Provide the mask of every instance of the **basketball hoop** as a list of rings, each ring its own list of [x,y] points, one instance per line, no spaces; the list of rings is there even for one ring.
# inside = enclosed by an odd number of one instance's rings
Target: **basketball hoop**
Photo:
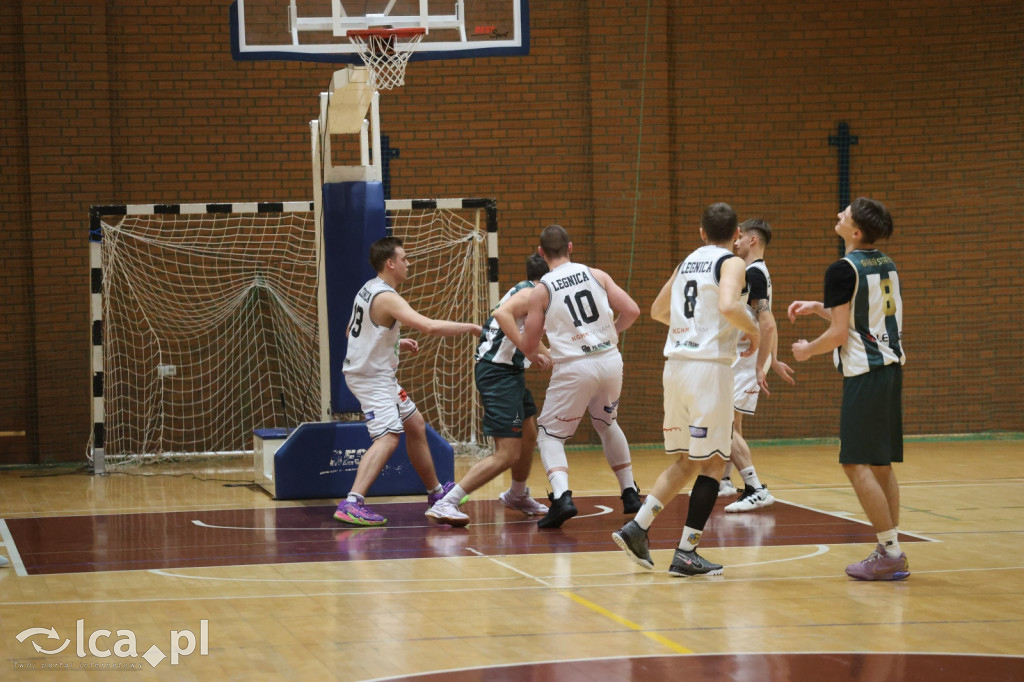
[[[419,43],[426,33],[426,29],[422,27],[411,27],[407,28],[378,28],[362,30],[349,30],[346,34],[352,44],[355,45],[368,71],[369,76],[368,85],[375,90],[391,89],[404,84],[404,75],[407,63],[412,53],[412,47]]]

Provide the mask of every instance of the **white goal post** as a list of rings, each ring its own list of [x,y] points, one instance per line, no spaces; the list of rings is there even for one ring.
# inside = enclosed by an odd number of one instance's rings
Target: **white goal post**
[[[327,341],[318,308],[319,260],[314,202],[255,202],[247,203],[110,205],[90,208],[92,417],[93,425],[87,453],[94,466],[117,466],[251,452],[253,429],[291,427],[329,415],[329,381],[324,381],[320,351]],[[430,317],[483,322],[498,297],[497,210],[492,199],[387,200],[388,232],[403,239],[413,265],[413,276],[401,292],[417,310]],[[482,445],[482,414],[473,382],[472,340],[419,337],[420,353],[402,358],[398,378],[410,391],[428,423],[453,445]]]

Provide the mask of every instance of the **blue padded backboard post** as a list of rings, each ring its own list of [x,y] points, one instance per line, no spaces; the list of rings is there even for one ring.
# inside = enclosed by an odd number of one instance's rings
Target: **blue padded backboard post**
[[[342,368],[347,349],[346,330],[355,296],[364,283],[377,275],[368,262],[369,247],[373,242],[386,236],[386,211],[382,182],[356,182],[324,183],[323,188],[324,249],[330,357],[331,407],[333,412],[359,412],[359,403],[345,385]]]

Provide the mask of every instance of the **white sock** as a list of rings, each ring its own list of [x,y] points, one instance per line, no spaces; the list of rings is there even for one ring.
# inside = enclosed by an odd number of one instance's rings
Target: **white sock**
[[[563,494],[569,490],[568,475],[565,471],[555,471],[548,474],[548,479],[551,486],[553,498],[556,499],[560,498]]]
[[[443,491],[443,484],[439,484],[439,485],[432,489],[428,491],[428,494],[433,495],[439,494],[439,493]]]
[[[364,496],[358,494],[351,491],[347,496],[347,501],[354,503],[364,503],[365,499]]]
[[[883,547],[887,555],[891,558],[898,558],[902,552],[901,551],[898,540],[898,533],[895,528],[888,531],[881,532],[877,534],[878,541]]]
[[[526,481],[515,481],[513,478],[509,491],[512,496],[518,497],[522,497],[526,495],[528,489]]]
[[[644,530],[648,530],[652,524],[655,518],[663,509],[664,505],[652,495],[648,494],[645,499],[640,509],[633,520]]]
[[[450,503],[459,506],[460,502],[467,494],[465,490],[460,485],[456,484],[444,497],[442,500]]]
[[[745,485],[753,487],[756,490],[760,489],[762,486],[756,474],[754,466],[751,466],[739,471],[744,481]]]
[[[683,534],[678,546],[678,548],[684,551],[692,551],[696,549],[702,535],[702,531],[686,526],[684,526]]]

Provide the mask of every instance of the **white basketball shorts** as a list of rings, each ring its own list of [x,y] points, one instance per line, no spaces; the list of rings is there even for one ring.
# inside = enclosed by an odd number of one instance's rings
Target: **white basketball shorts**
[[[345,374],[345,380],[349,389],[358,400],[365,417],[369,434],[374,440],[386,433],[404,433],[403,422],[417,411],[415,404],[398,383],[396,377],[392,374],[368,376],[364,375]]]
[[[553,368],[551,378],[537,424],[548,435],[565,441],[573,436],[584,414],[588,412],[592,418],[610,424],[615,421],[622,385],[623,362],[620,352],[616,349],[591,356],[556,364]]]
[[[733,420],[732,404],[733,372],[729,364],[718,362],[668,359],[665,364],[663,376],[665,418],[663,426],[666,451],[670,454],[688,453],[690,460],[706,460],[716,455],[727,461],[730,457]]]

